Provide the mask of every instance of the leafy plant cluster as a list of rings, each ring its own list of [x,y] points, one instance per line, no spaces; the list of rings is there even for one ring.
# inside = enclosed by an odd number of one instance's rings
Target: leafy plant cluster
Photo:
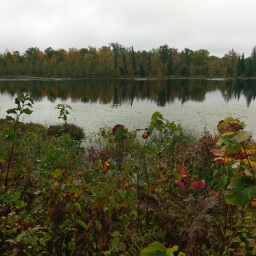
[[[20,115],[32,113],[33,101],[29,96],[22,94],[14,101],[18,107],[8,110],[7,121],[10,129],[1,128],[0,149],[0,255],[11,255],[128,255],[154,256],[169,255],[256,255],[255,190],[255,165],[254,157],[256,146],[251,138],[251,133],[244,131],[244,123],[231,118],[221,121],[218,126],[219,135],[216,139],[207,132],[198,139],[191,139],[180,126],[168,121],[158,112],[154,113],[146,130],[142,134],[139,130],[131,131],[119,123],[112,128],[102,128],[98,137],[87,138],[83,144],[69,133],[65,132],[53,135],[42,129],[27,129],[19,121]],[[59,106],[63,125],[67,125],[67,105]],[[34,123],[26,126],[36,127]]]

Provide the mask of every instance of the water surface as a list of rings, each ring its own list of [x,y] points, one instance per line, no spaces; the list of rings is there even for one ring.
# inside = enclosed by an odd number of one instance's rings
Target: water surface
[[[100,127],[105,126],[113,126],[118,123],[123,124],[131,129],[136,128],[144,128],[149,124],[151,115],[156,111],[160,111],[168,120],[173,121],[193,130],[197,133],[201,133],[205,129],[210,130],[212,132],[216,131],[216,126],[220,120],[231,116],[247,123],[247,130],[252,130],[256,135],[256,104],[255,100],[256,94],[256,80],[197,79],[104,79],[65,80],[63,79],[36,79],[28,80],[13,79],[15,80],[0,80],[0,118],[5,117],[7,109],[14,107],[14,100],[20,92],[29,93],[35,101],[33,108],[34,112],[31,116],[25,117],[23,121],[28,122],[30,121],[37,122],[47,125],[59,123],[58,116],[58,110],[54,108],[60,103],[68,103],[73,109],[67,120],[83,127],[87,133],[97,132]]]

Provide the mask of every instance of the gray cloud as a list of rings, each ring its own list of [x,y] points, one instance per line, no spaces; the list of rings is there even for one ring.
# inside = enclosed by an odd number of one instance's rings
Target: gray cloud
[[[254,24],[256,24],[256,17],[254,13],[256,5],[256,0],[161,0],[157,1],[149,0],[46,0],[1,0],[0,31],[0,53],[4,53],[6,49],[10,51],[18,50],[23,53],[27,48],[36,46],[43,50],[50,46],[55,49],[62,48],[67,49],[71,47],[79,48],[91,46],[99,47],[112,42],[118,42],[126,47],[134,46],[135,50],[150,50],[164,44],[177,48],[181,50],[187,47],[193,50],[206,49],[213,55],[222,56],[233,48],[240,53],[244,52],[246,56],[250,55],[252,49],[256,42],[256,34],[254,34]]]

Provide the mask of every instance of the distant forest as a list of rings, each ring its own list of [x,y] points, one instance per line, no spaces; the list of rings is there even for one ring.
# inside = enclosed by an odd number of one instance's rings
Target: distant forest
[[[91,47],[78,49],[72,47],[67,51],[63,49],[54,50],[50,47],[41,52],[37,47],[28,48],[23,55],[17,51],[11,52],[7,51],[3,54],[0,54],[0,77],[18,77],[22,76],[45,77],[66,77],[79,78],[138,77],[237,77],[256,77],[256,47],[255,45],[250,56],[245,59],[244,54],[240,55],[233,49],[222,57],[211,56],[208,50],[202,49],[194,51],[187,48],[181,51],[175,48],[171,48],[166,44],[161,46],[157,49],[153,49],[149,51],[134,51],[133,47],[127,48],[118,43],[110,43],[109,46],[103,46],[100,48]]]

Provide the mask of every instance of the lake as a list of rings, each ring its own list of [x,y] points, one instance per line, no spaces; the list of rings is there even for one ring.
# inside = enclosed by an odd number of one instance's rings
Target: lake
[[[239,80],[229,79],[78,79],[0,79],[0,118],[4,118],[6,114],[6,110],[15,106],[14,101],[15,97],[21,92],[29,93],[35,102],[33,106],[33,112],[31,116],[23,117],[22,121],[27,122],[36,122],[48,125],[59,123],[62,121],[57,118],[59,112],[56,108],[57,104],[62,103],[68,103],[72,108],[71,112],[68,118],[68,122],[76,124],[84,128],[86,133],[90,134],[98,131],[100,127],[107,126],[113,127],[116,124],[122,124],[130,129],[147,127],[150,121],[151,115],[156,111],[161,112],[166,119],[179,123],[187,129],[193,130],[197,135],[206,129],[216,133],[216,127],[219,121],[227,117],[231,116],[239,119],[247,124],[247,130],[253,131],[256,136],[256,104],[255,100],[256,94],[256,80],[252,79]]]

